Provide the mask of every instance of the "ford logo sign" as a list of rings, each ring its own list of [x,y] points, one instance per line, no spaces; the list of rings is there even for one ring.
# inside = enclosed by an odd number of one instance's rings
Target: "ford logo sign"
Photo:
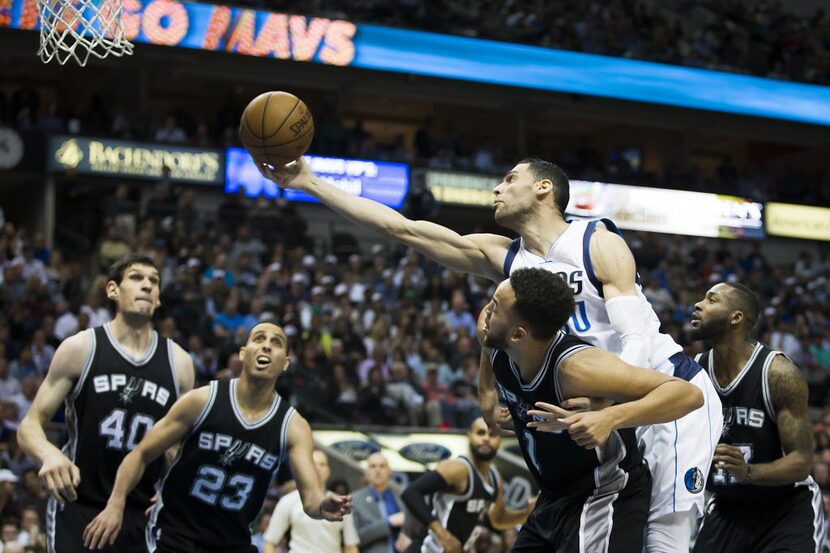
[[[357,461],[361,461],[365,460],[371,455],[380,451],[380,447],[376,444],[368,441],[358,440],[345,440],[331,444],[331,448]]]
[[[438,444],[428,443],[414,443],[403,447],[399,451],[400,455],[409,460],[420,463],[426,464],[440,461],[451,457],[451,451],[447,448]]]

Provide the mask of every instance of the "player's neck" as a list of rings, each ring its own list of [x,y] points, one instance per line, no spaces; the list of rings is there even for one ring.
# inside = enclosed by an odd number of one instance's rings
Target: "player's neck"
[[[714,347],[714,370],[720,384],[727,384],[733,380],[741,371],[751,356],[754,349],[754,344],[749,341],[746,336],[736,334],[727,336]]]
[[[473,456],[470,457],[476,469],[482,476],[486,482],[489,476],[489,470],[492,463],[492,459],[486,460],[481,460],[477,459]]]
[[[110,332],[119,345],[132,354],[139,356],[146,352],[150,346],[152,340],[153,332],[152,323],[150,319],[143,318],[136,321],[118,312],[110,324]]]
[[[236,387],[237,402],[242,410],[245,417],[250,420],[255,420],[266,411],[269,410],[274,400],[275,391],[273,383],[270,385],[265,385],[261,382],[254,382],[243,375],[238,379]]]
[[[538,256],[544,258],[546,257],[552,245],[561,234],[567,229],[568,225],[558,213],[552,212],[547,210],[542,212],[533,212],[525,218],[516,230],[522,238],[523,245],[525,249]]]
[[[522,381],[526,384],[532,381],[542,368],[542,363],[549,349],[552,342],[556,339],[556,335],[549,340],[539,341],[528,337],[528,343],[519,348],[515,348],[507,351],[508,355],[518,366]]]

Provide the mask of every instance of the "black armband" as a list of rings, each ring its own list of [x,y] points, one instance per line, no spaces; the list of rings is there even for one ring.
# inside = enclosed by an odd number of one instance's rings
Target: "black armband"
[[[425,497],[447,489],[448,485],[444,478],[437,471],[431,471],[424,474],[406,488],[402,494],[401,498],[409,511],[418,521],[427,526],[436,519],[432,514],[430,509],[426,502]]]

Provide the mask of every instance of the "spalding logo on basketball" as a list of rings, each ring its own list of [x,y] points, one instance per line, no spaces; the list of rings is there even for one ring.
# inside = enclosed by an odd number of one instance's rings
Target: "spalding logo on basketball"
[[[684,478],[686,488],[691,493],[696,494],[702,491],[704,487],[704,480],[702,471],[698,467],[693,467],[686,472]]]

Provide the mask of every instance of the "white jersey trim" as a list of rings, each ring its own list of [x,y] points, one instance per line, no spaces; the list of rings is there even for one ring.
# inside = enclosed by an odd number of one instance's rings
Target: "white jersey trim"
[[[721,386],[716,376],[714,358],[714,348],[709,351],[708,362],[708,370],[713,384],[720,395],[728,395],[735,390],[745,376],[756,359],[761,349],[761,343],[756,343],[755,347],[749,358],[736,377],[728,384],[724,387]]]

